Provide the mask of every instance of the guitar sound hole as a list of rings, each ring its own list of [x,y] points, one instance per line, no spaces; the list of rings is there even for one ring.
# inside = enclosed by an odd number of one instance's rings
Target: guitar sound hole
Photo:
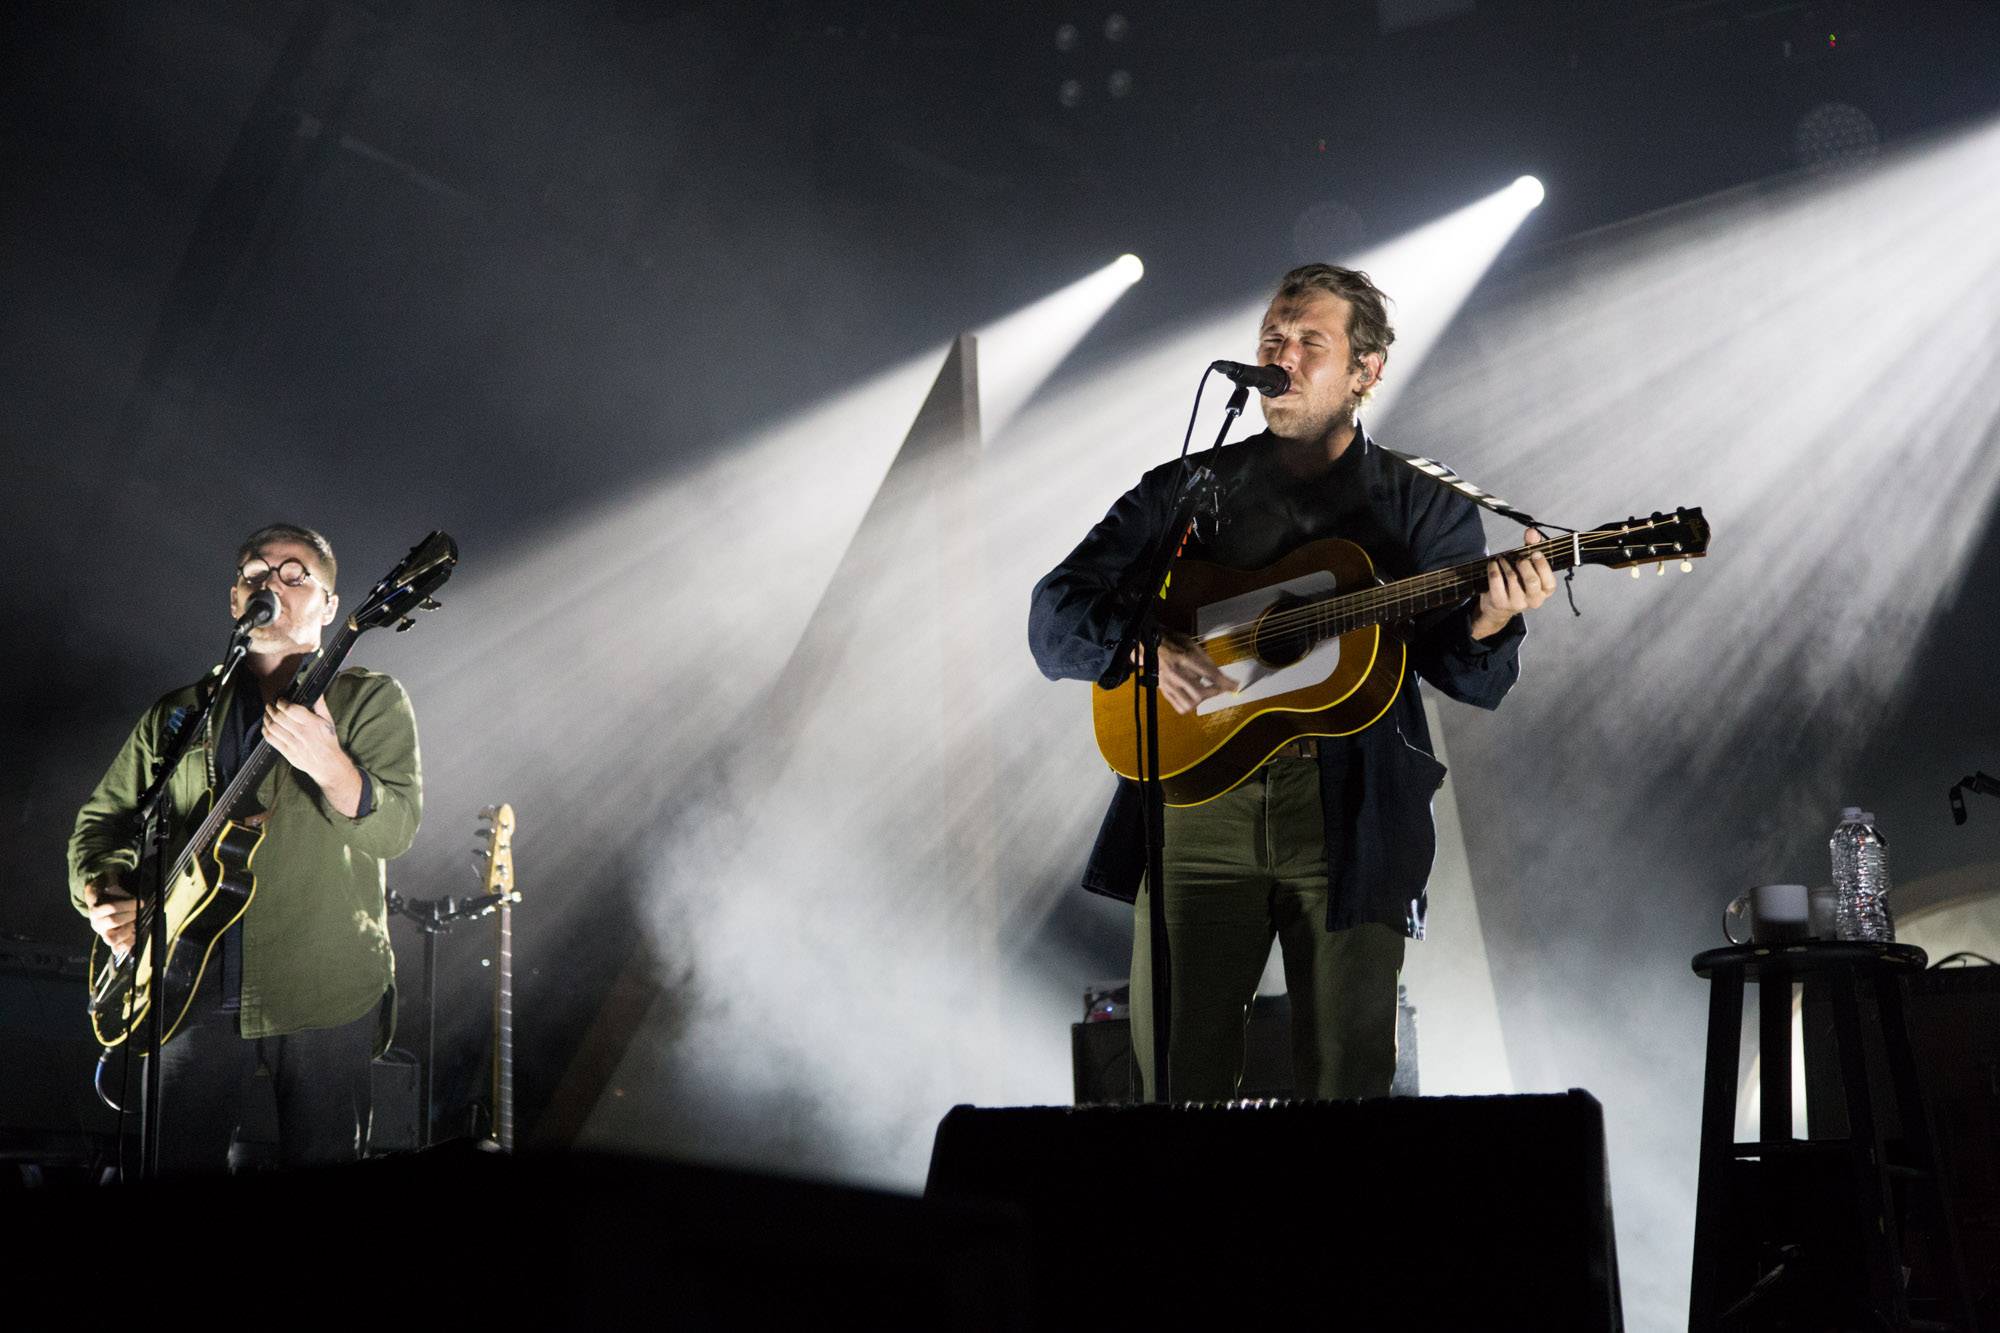
[[[1261,663],[1274,670],[1288,666],[1304,657],[1316,642],[1309,619],[1288,614],[1303,604],[1302,599],[1287,595],[1281,597],[1258,618],[1253,638],[1253,653]]]

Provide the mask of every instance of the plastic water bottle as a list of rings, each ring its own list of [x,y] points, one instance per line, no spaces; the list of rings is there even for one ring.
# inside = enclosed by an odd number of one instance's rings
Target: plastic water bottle
[[[1845,807],[1829,841],[1832,875],[1836,898],[1836,937],[1841,940],[1893,943],[1894,933],[1885,898],[1890,886],[1885,840],[1875,826],[1873,814],[1856,807]]]

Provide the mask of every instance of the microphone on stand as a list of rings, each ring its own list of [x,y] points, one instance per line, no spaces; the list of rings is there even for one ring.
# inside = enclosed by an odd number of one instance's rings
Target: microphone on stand
[[[269,624],[278,615],[279,601],[277,594],[266,586],[252,594],[247,602],[245,611],[236,620],[233,632],[235,638],[240,639],[247,636],[252,629]]]
[[[1282,367],[1275,365],[1251,365],[1225,360],[1218,360],[1211,363],[1210,370],[1222,374],[1236,384],[1253,388],[1266,397],[1275,397],[1287,391],[1291,383],[1289,375]]]

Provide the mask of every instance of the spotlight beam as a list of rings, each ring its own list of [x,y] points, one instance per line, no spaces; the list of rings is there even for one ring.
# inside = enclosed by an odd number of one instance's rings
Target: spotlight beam
[[[1142,276],[1145,268],[1137,256],[1127,253],[1093,273],[976,332],[979,345],[981,413],[986,440],[996,439],[1045,381],[1117,301]]]
[[[1395,404],[1459,311],[1528,214],[1541,202],[1544,192],[1540,181],[1525,175],[1502,190],[1357,256],[1349,265],[1368,272],[1380,288],[1391,295],[1397,338],[1389,357],[1388,370],[1363,415],[1373,422],[1390,421]]]

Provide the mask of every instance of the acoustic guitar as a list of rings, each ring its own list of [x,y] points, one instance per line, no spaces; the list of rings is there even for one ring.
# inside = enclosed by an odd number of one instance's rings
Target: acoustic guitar
[[[166,873],[156,878],[153,854],[147,848],[132,882],[142,886],[165,883],[166,965],[153,967],[151,931],[155,902],[147,899],[136,913],[137,946],[122,955],[97,939],[92,944],[89,1017],[98,1041],[108,1049],[130,1041],[134,1050],[149,1050],[151,1004],[163,1005],[163,1042],[179,1030],[221,935],[245,913],[255,893],[254,857],[266,834],[265,814],[256,807],[255,791],[278,756],[262,739],[221,794],[210,791],[183,822],[193,830],[169,852]],[[330,686],[356,641],[368,630],[392,624],[400,631],[412,627],[415,613],[438,608],[431,594],[448,579],[459,557],[454,539],[442,531],[430,533],[372,590],[306,672],[295,679],[285,698],[310,709]]]
[[[1162,594],[1161,622],[1165,630],[1191,638],[1238,684],[1235,692],[1212,697],[1185,716],[1163,705],[1159,711],[1159,767],[1165,803],[1182,808],[1211,801],[1237,786],[1285,744],[1306,736],[1345,736],[1363,731],[1389,711],[1406,674],[1407,648],[1398,628],[1424,612],[1463,603],[1486,589],[1489,560],[1543,555],[1557,571],[1589,563],[1624,569],[1696,558],[1706,555],[1710,530],[1699,509],[1682,509],[1532,544],[1503,554],[1390,582],[1381,581],[1361,547],[1338,538],[1311,542],[1263,570],[1241,571],[1191,559],[1177,560]],[[1115,773],[1136,780],[1140,774],[1137,681],[1131,676],[1116,686],[1093,689],[1093,716],[1099,751]]]

